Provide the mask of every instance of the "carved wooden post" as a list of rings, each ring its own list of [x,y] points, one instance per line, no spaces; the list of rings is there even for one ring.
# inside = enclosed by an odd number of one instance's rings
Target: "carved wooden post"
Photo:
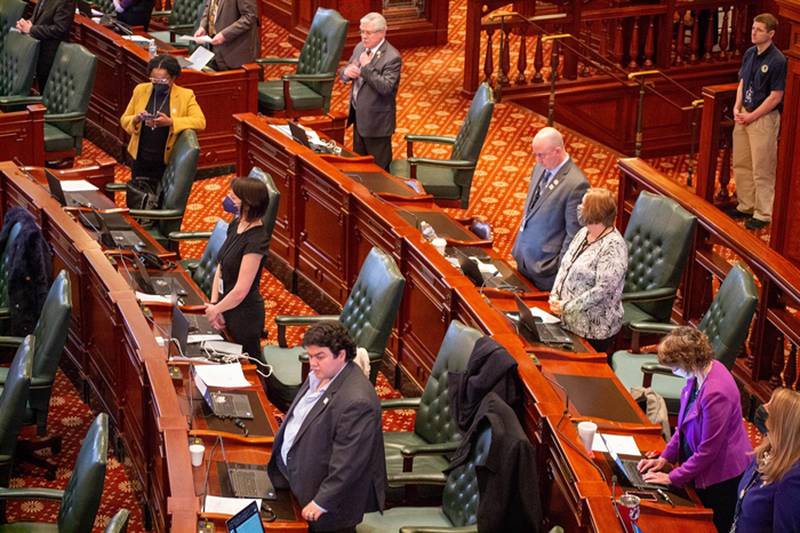
[[[621,68],[623,68],[622,62],[623,58],[623,28],[621,19],[617,19],[616,30],[614,33],[614,59],[617,65]]]
[[[543,43],[542,39],[543,35],[542,32],[538,32],[537,37],[536,48],[534,58],[534,67],[535,71],[532,82],[537,83],[541,83],[544,79],[542,74],[542,70],[544,65],[543,54]]]
[[[788,359],[784,373],[784,378],[785,386],[795,391],[797,372],[797,346],[791,343]]]
[[[521,39],[517,64],[518,74],[516,78],[516,84],[521,85],[526,83],[526,78],[525,73],[527,66],[527,50],[526,46],[527,38],[527,28],[522,28],[519,35],[520,39]]]
[[[678,35],[677,34],[676,49],[675,64],[679,66],[683,64],[684,45],[685,37],[685,24],[684,22],[685,14],[679,12],[678,14],[679,18]]]
[[[722,134],[723,142],[721,152],[721,167],[719,175],[719,184],[720,188],[715,197],[716,201],[721,204],[727,204],[731,198],[729,190],[730,186],[731,170],[730,172],[731,162],[731,137],[732,129],[727,128]]]
[[[484,62],[484,79],[483,81],[491,86],[492,85],[493,67],[493,38],[494,28],[487,28],[486,31],[487,39],[487,43]]]
[[[771,375],[769,383],[772,388],[780,387],[782,384],[781,375],[783,371],[785,360],[784,362],[785,357],[784,334],[778,333],[774,348],[772,355]]]
[[[647,68],[653,65],[652,59],[654,51],[654,23],[655,15],[649,17],[649,22],[645,41],[644,56],[644,64]]]
[[[692,14],[693,20],[692,32],[691,39],[690,62],[695,64],[698,60],[699,54],[699,10],[695,10]]]
[[[712,50],[714,42],[714,25],[716,18],[716,9],[708,9],[708,18],[704,46],[704,52],[703,57],[705,61],[711,61],[712,57]]]
[[[501,31],[500,40],[501,38],[500,51],[500,72],[498,78],[499,85],[504,86],[509,86],[509,80],[508,75],[510,71],[510,62],[509,39],[510,28],[505,25]]]
[[[723,11],[722,28],[719,45],[720,45],[720,58],[724,60],[728,58],[728,48],[730,44],[729,31],[728,25],[729,23],[729,8],[726,6]]]
[[[639,17],[635,17],[633,21],[633,27],[629,47],[629,57],[628,68],[633,69],[638,68],[639,42]]]

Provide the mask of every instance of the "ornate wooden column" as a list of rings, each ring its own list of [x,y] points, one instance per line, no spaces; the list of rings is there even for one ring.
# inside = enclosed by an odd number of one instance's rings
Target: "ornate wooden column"
[[[777,0],[779,13],[783,22],[790,24],[789,47],[783,51],[788,59],[786,86],[782,115],[776,179],[775,198],[770,238],[770,246],[779,252],[796,265],[800,267],[800,234],[797,230],[797,225],[800,220],[800,158],[796,154],[800,153],[800,135],[798,117],[800,110],[800,0]],[[778,28],[781,33],[786,28]]]

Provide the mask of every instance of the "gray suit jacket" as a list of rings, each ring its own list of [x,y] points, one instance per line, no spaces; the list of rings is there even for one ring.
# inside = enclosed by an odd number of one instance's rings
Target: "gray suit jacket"
[[[386,486],[386,473],[380,404],[373,387],[358,367],[351,360],[318,400],[304,421],[287,456],[288,466],[282,462],[280,451],[283,443],[285,422],[276,435],[268,468],[269,474],[275,488],[290,488],[302,508],[312,500],[327,511],[314,525],[316,531],[335,530],[353,526],[362,521],[363,513],[383,510]],[[307,391],[310,383],[307,379],[300,389],[286,416],[287,421],[297,402]]]
[[[226,40],[223,44],[212,47],[215,54],[215,60],[220,68],[234,69],[246,63],[252,63],[258,57],[260,49],[259,40],[259,21],[257,4],[256,0],[219,0],[215,25],[216,32],[224,34]],[[210,0],[206,0],[204,9],[199,26],[209,32],[208,21]]]
[[[524,208],[522,222],[512,250],[512,254],[517,263],[518,270],[535,284],[541,290],[551,290],[562,257],[580,226],[577,220],[577,209],[589,185],[583,173],[570,158],[550,181],[533,209],[529,208],[537,184],[545,169],[538,164],[534,167]]]
[[[390,137],[394,131],[396,124],[396,95],[399,87],[402,62],[399,52],[384,39],[371,62],[361,69],[361,76],[363,83],[358,92],[356,109],[351,104],[348,125],[355,122],[359,134],[363,137]],[[355,48],[348,64],[357,63],[358,59],[365,49],[363,43],[358,43]],[[344,76],[344,67],[340,72],[340,79],[345,82],[353,80]]]

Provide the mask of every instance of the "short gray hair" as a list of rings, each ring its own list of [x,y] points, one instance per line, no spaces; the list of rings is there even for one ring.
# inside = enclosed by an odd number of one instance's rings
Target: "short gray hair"
[[[361,18],[360,21],[361,24],[368,24],[372,25],[374,31],[381,31],[386,30],[387,26],[386,20],[382,14],[377,12],[370,12]]]

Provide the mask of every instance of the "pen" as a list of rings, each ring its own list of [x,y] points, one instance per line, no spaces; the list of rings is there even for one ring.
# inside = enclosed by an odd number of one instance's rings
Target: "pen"
[[[659,488],[660,489],[657,489],[658,494],[668,503],[673,507],[675,507],[675,504],[671,499],[666,492]]]

